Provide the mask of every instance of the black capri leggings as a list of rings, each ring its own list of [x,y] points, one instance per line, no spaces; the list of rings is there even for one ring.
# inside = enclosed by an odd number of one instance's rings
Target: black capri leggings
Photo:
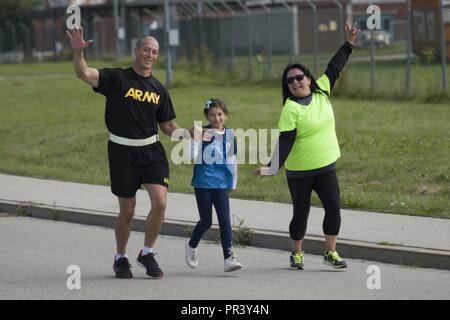
[[[335,170],[321,174],[304,178],[287,178],[293,204],[293,217],[289,226],[290,237],[294,240],[302,240],[305,235],[310,208],[311,193],[313,189],[320,198],[325,211],[325,216],[323,222],[323,231],[325,235],[338,235],[341,223],[340,208],[340,193],[339,186]]]

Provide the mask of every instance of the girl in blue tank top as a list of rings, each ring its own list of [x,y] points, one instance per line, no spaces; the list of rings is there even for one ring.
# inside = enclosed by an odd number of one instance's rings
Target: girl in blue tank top
[[[228,108],[222,100],[213,98],[207,101],[204,107],[204,114],[209,124],[203,127],[203,133],[200,140],[190,140],[191,157],[195,158],[193,176],[191,184],[194,188],[200,219],[194,228],[192,236],[185,246],[185,256],[187,265],[195,269],[198,264],[198,245],[202,237],[212,224],[212,206],[214,205],[218,219],[224,259],[224,271],[228,272],[241,269],[242,265],[237,260],[232,248],[232,231],[230,213],[229,197],[228,193],[230,189],[235,189],[237,182],[236,141],[233,131],[224,126],[229,114]]]

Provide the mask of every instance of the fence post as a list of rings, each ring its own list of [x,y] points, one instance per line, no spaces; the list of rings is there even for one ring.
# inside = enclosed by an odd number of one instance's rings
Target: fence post
[[[170,13],[169,0],[164,0],[164,14],[165,36],[165,40],[166,62],[166,84],[167,88],[171,84],[172,80],[172,61],[171,48],[169,43],[170,21]]]
[[[271,32],[272,30],[271,11],[269,7],[262,3],[260,5],[263,7],[266,12],[267,16],[267,23],[268,51],[268,74],[271,74],[272,70],[272,36]]]
[[[444,10],[444,5],[443,0],[441,0],[439,4],[440,28],[440,43],[441,49],[440,47],[441,63],[442,83],[443,91],[447,93],[448,87],[448,85],[446,73],[446,46],[445,31]]]
[[[22,29],[24,31],[25,39],[23,50],[24,54],[24,60],[31,60],[32,58],[32,46],[31,42],[30,31],[28,27],[23,23],[20,23],[19,25]]]
[[[242,0],[238,0],[235,2],[245,10],[247,15],[248,33],[248,76],[252,76],[252,70],[253,50],[253,35],[251,21],[251,10],[247,8],[247,6],[240,1]]]
[[[411,14],[412,16],[411,7],[411,0],[407,0],[407,50],[406,55],[407,53],[406,66],[406,95],[408,98],[411,97],[412,93],[411,86],[411,53],[412,31],[412,23]]]
[[[318,69],[318,34],[317,15],[317,6],[310,1],[312,0],[308,0],[308,3],[312,9],[313,13],[313,25],[314,45],[314,76],[317,77]]]
[[[51,9],[50,19],[51,23],[51,40],[53,55],[53,60],[56,61],[57,59],[57,52],[56,43],[57,39],[56,34],[56,26],[55,9]]]
[[[298,33],[294,32],[294,25],[295,27],[294,19],[296,18],[294,15],[296,11],[295,11],[293,6],[294,5],[290,6],[284,2],[286,1],[281,1],[281,4],[286,8],[287,8],[291,15],[291,26],[290,31],[291,35],[290,40],[290,50],[289,63],[291,64],[293,63],[294,53],[294,43],[298,40],[294,38],[297,34]]]
[[[235,67],[235,55],[234,36],[234,23],[235,13],[227,3],[223,0],[221,2],[226,9],[231,13],[231,39],[230,56],[230,60],[229,71],[233,71]]]
[[[205,3],[212,9],[219,24],[220,44],[220,50],[219,48],[220,54],[219,65],[221,68],[224,64],[225,56],[225,52],[224,35],[223,28],[222,17],[220,17],[220,11],[213,2],[208,2],[211,0],[205,0]]]
[[[114,21],[115,25],[116,41],[116,59],[119,60],[121,59],[120,40],[119,37],[119,0],[114,0]]]
[[[345,12],[344,14],[344,9],[343,5],[338,1],[340,0],[334,0],[335,4],[338,6],[339,10],[339,32],[340,42],[341,44],[344,43],[345,39],[344,28],[344,18]]]
[[[15,45],[16,40],[15,27],[12,23],[8,22],[6,22],[5,25],[6,26],[11,30],[12,48],[14,62],[17,62],[17,55]]]
[[[370,46],[370,50],[371,70],[371,90],[372,96],[375,92],[375,82],[376,78],[375,71],[375,46],[374,35],[374,31],[372,28],[370,31],[370,39],[371,43]]]
[[[193,52],[196,46],[195,40],[193,40],[191,36],[195,31],[195,27],[194,22],[196,18],[197,20],[197,12],[190,7],[182,3],[178,4],[177,3],[177,8],[179,11],[182,10],[184,15],[187,19],[188,20],[186,30],[187,35],[186,40],[183,45],[185,53],[189,60],[193,60]]]
[[[0,53],[2,53],[4,49],[4,46],[3,41],[0,41]],[[0,39],[3,40],[3,35],[4,33],[2,29],[0,29]]]

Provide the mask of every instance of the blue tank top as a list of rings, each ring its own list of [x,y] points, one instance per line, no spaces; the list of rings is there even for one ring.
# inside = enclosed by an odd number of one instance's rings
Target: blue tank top
[[[229,189],[235,189],[237,184],[236,139],[231,129],[226,129],[222,132],[218,132],[209,126],[203,127],[208,129],[212,137],[209,141],[192,142],[192,146],[195,158],[193,176],[191,184],[193,187],[200,188]]]

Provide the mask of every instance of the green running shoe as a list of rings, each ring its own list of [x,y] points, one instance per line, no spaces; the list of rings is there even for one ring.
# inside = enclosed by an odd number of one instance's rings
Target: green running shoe
[[[347,268],[346,262],[341,258],[336,250],[331,250],[333,251],[326,251],[324,254],[324,258],[323,262],[325,265],[329,265],[336,269],[343,269]]]
[[[304,252],[305,251],[299,251],[301,252],[293,252],[290,256],[290,267],[293,268],[301,270],[305,269],[304,268],[303,260]]]

